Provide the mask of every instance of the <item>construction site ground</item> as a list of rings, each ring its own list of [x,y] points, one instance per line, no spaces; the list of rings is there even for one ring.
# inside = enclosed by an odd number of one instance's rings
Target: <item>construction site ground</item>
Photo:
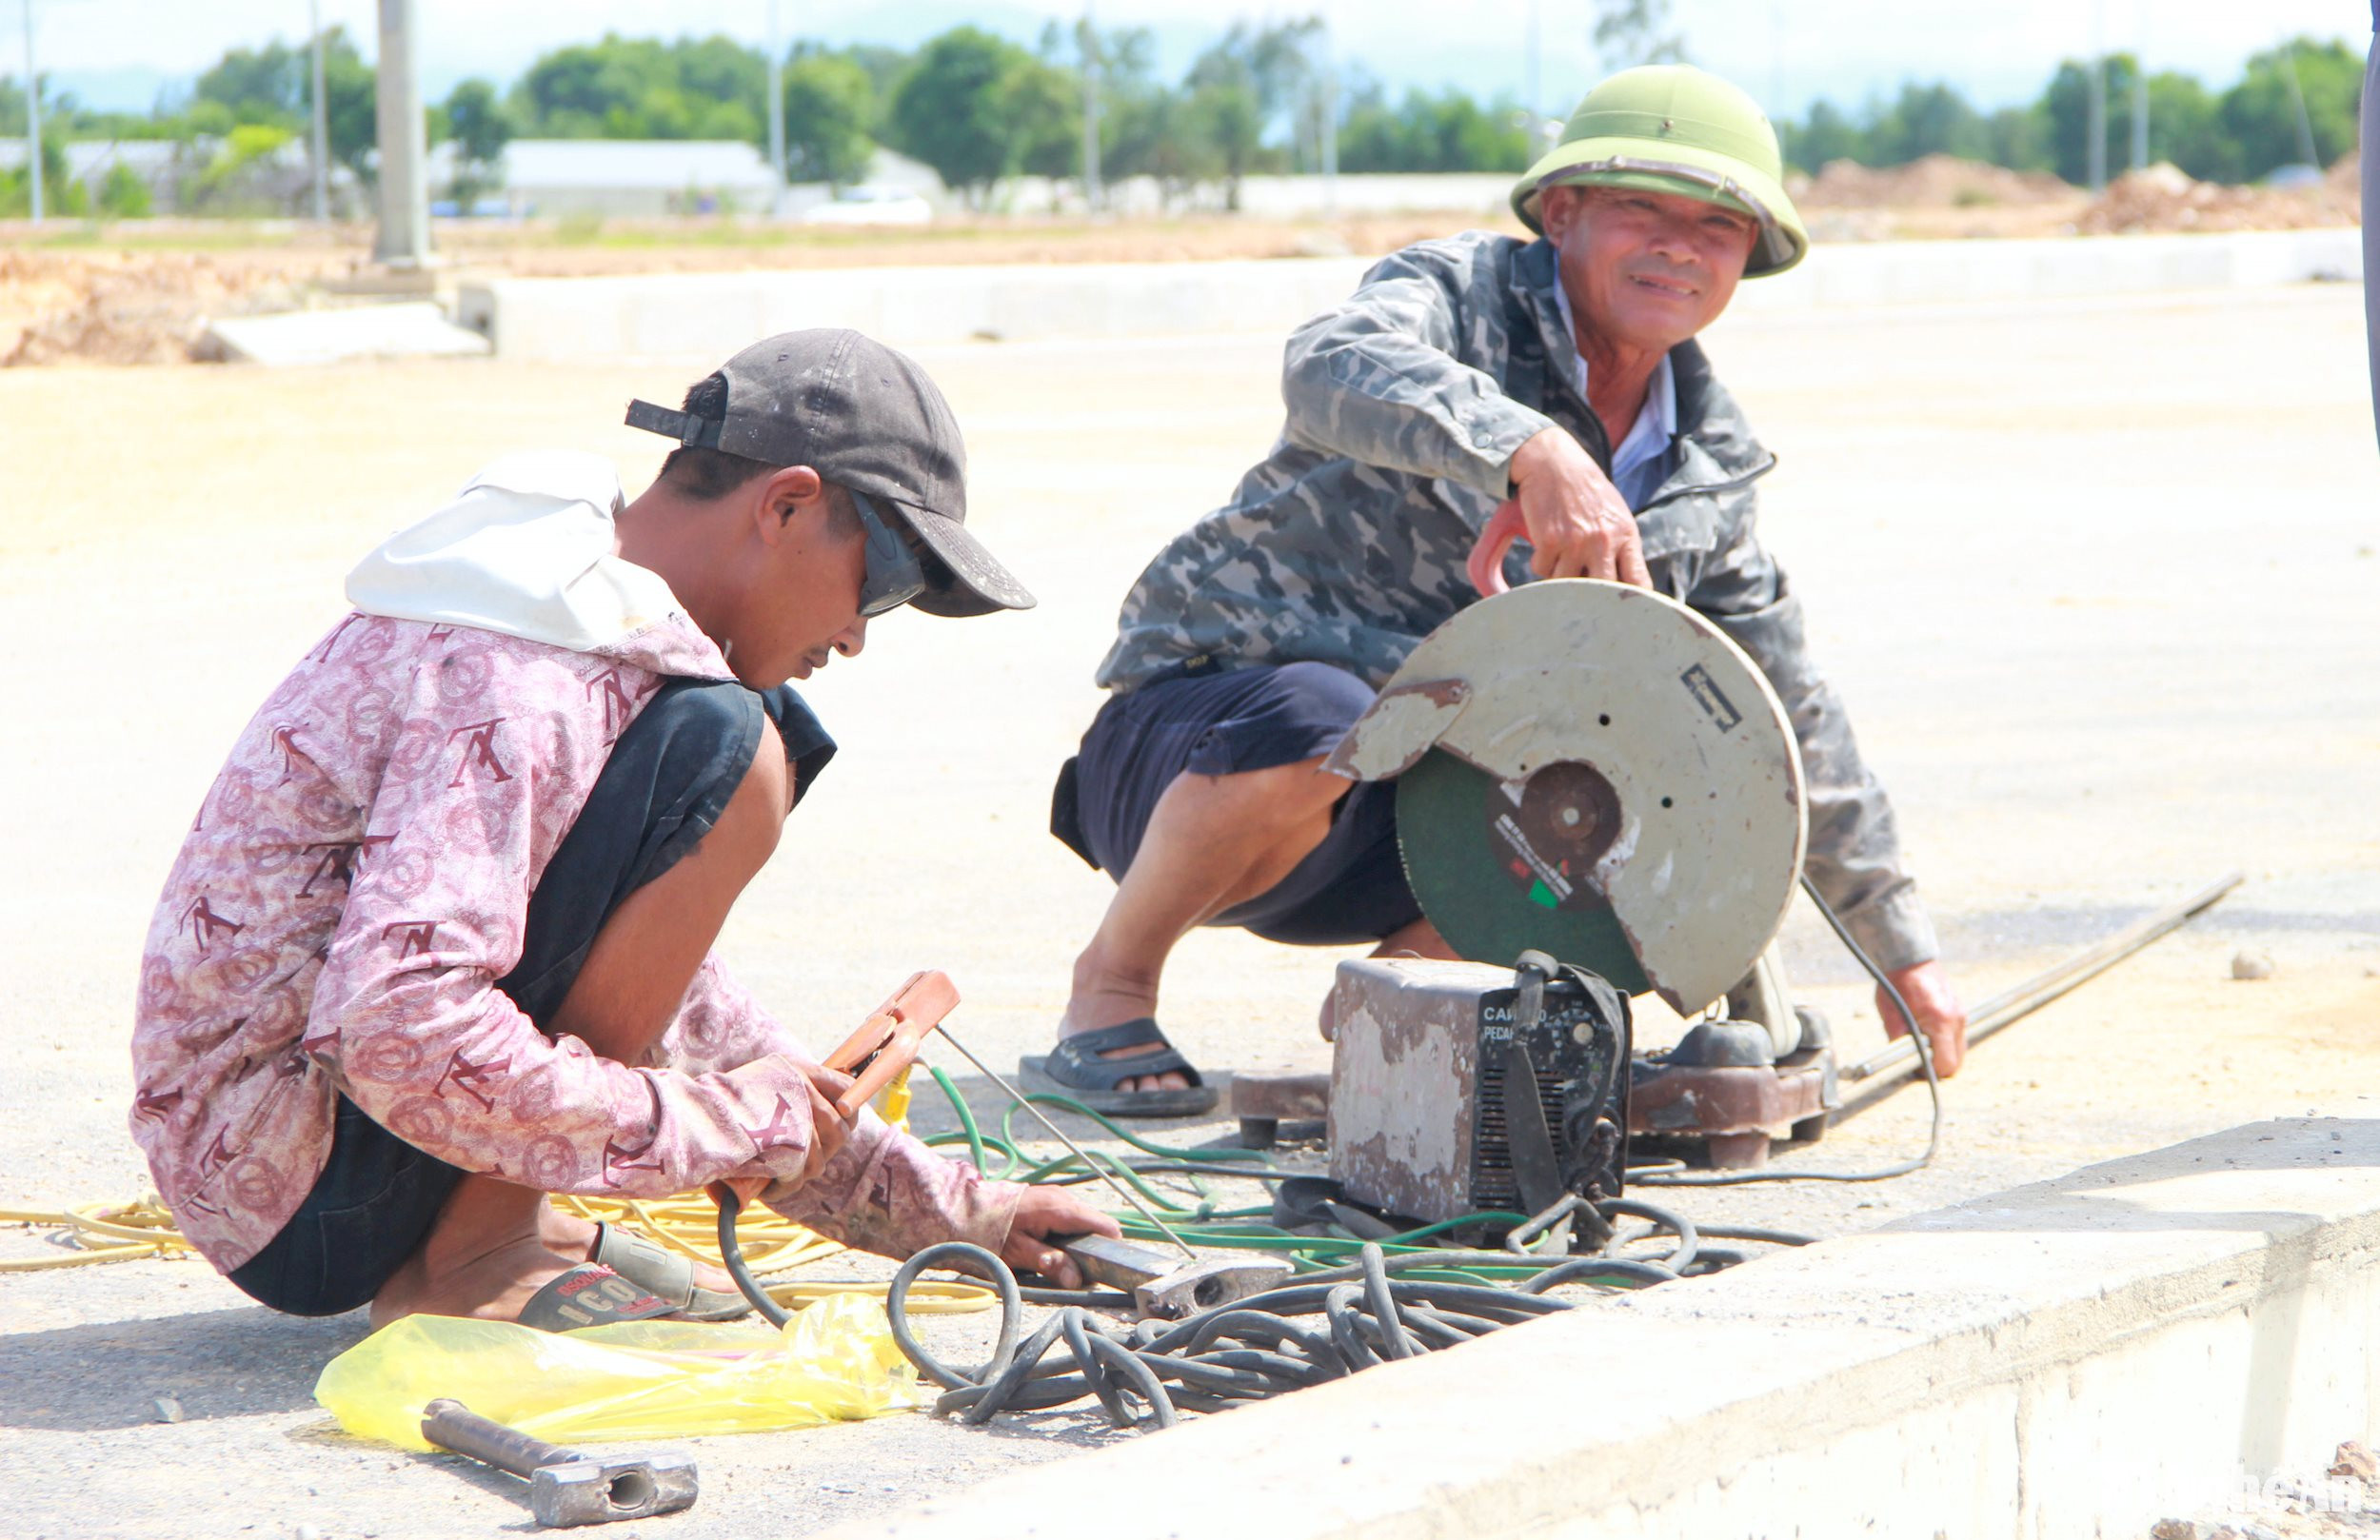
[[[1992,1042],[1950,1086],[1941,1156],[1922,1174],[1872,1186],[1803,1184],[1666,1194],[1688,1214],[1835,1234],[2229,1126],[2380,1094],[2380,673],[2371,638],[2380,556],[2359,288],[2327,286],[2222,297],[1865,312],[1720,324],[1709,347],[1783,465],[1764,486],[1762,529],[1807,603],[1813,640],[1889,786],[1961,990],[1978,1000],[2235,867],[2249,881],[2212,915]],[[0,598],[19,652],[0,689],[10,751],[0,761],[0,1205],[63,1206],[134,1196],[149,1181],[127,1135],[129,1009],[150,903],[222,753],[274,681],[341,614],[340,577],[380,536],[434,507],[486,458],[529,445],[609,452],[634,489],[658,463],[657,442],[618,425],[628,397],[666,399],[716,361],[554,369],[484,361],[304,370],[56,368],[0,371]],[[1130,579],[1164,538],[1217,503],[1279,429],[1278,337],[978,346],[926,352],[970,436],[973,522],[1042,598],[1037,611],[963,624],[902,613],[807,688],[843,749],[730,922],[721,951],[763,997],[824,1047],[913,968],[946,968],[967,997],[956,1028],[997,1065],[1047,1044],[1077,948],[1111,889],[1044,832],[1050,780],[1100,701],[1090,679]],[[54,1537],[206,1535],[446,1536],[524,1530],[527,1514],[498,1478],[348,1439],[309,1400],[321,1365],[366,1333],[361,1314],[307,1322],[270,1315],[192,1259],[0,1275],[0,1534]],[[681,1537],[802,1533],[1124,1436],[1065,1412],[981,1431],[909,1414],[797,1433],[695,1440],[705,1490],[692,1513],[625,1530]],[[1215,1072],[1321,1063],[1314,1013],[1339,957],[1202,931],[1180,948],[1162,1004],[1173,1040]],[[1810,915],[1788,928],[1793,975],[1854,1057],[1882,1041],[1861,979]],[[1925,1142],[1926,1101],[1914,1090],[1833,1133],[1804,1158],[1850,1171],[1905,1158]],[[60,1255],[42,1232],[0,1229],[0,1261]],[[937,1322],[939,1339],[970,1347],[988,1331],[982,1315]],[[1192,1143],[1230,1132],[1220,1117],[1155,1135]],[[2271,977],[2234,979],[2239,953],[2271,959]],[[921,1126],[951,1126],[928,1093]],[[962,1073],[979,1110],[998,1096]]]
[[[1131,263],[1383,254],[1414,241],[1488,225],[1519,234],[1522,227],[1502,209],[1463,209],[1273,219],[1188,209],[1171,216],[1089,219],[1078,214],[958,214],[921,227],[823,227],[739,215],[608,220],[595,216],[437,221],[438,292],[472,279],[935,265]],[[159,219],[109,224],[0,222],[0,367],[69,362],[170,364],[208,354],[201,338],[209,320],[373,300],[381,290],[371,272],[369,227],[275,221]],[[1937,155],[1878,169],[1841,160],[1789,183],[1818,244],[2298,228],[2352,225],[2358,218],[2358,162],[2350,154],[2314,186],[2288,188],[2198,183],[2168,164],[2119,176],[2098,196],[2050,176]]]

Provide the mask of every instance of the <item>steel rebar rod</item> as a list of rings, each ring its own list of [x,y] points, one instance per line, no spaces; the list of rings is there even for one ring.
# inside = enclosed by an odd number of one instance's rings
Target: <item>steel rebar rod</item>
[[[1966,1038],[1970,1049],[2122,962],[2212,907],[2244,880],[2244,874],[2233,872],[2173,905],[1984,1001],[1972,1014]],[[1838,1121],[1881,1100],[1914,1068],[1914,1048],[1907,1036],[1839,1072],[1846,1085],[1875,1081],[1833,1116]]]

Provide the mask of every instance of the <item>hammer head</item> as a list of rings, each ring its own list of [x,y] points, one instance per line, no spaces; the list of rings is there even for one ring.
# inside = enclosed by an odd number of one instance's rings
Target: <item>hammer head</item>
[[[1132,1289],[1136,1306],[1144,1316],[1177,1320],[1286,1285],[1293,1271],[1288,1263],[1269,1258],[1222,1258],[1184,1264]]]
[[[615,1459],[582,1458],[538,1468],[530,1478],[530,1508],[539,1527],[567,1527],[645,1517],[676,1511],[692,1506],[699,1491],[694,1461],[683,1453],[659,1452],[637,1457]]]

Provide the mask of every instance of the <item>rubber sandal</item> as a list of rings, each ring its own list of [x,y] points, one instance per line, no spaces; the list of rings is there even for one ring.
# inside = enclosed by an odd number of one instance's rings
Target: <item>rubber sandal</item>
[[[676,1314],[676,1308],[667,1301],[643,1291],[606,1266],[585,1262],[568,1269],[537,1291],[515,1317],[518,1324],[547,1332],[562,1333],[601,1325],[652,1319]]]
[[[641,1234],[618,1225],[598,1223],[598,1237],[588,1255],[591,1262],[610,1268],[627,1282],[671,1304],[681,1318],[700,1322],[729,1321],[749,1313],[753,1307],[741,1293],[703,1288],[694,1281],[694,1263],[688,1256],[665,1249]]]
[[[1021,1057],[1021,1072],[1028,1089],[1069,1096],[1102,1116],[1129,1117],[1180,1117],[1211,1112],[1219,1102],[1217,1091],[1204,1083],[1202,1075],[1172,1046],[1153,1017],[1143,1017],[1104,1028],[1072,1035],[1061,1039],[1048,1056]],[[1117,1089],[1123,1080],[1173,1072],[1182,1073],[1191,1082],[1188,1088],[1129,1092]],[[1145,1047],[1149,1051],[1108,1059],[1101,1056],[1106,1050]]]

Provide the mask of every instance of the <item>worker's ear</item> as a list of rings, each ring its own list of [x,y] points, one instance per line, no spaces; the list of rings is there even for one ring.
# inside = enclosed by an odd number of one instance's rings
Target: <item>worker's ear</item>
[[[1557,247],[1564,240],[1585,201],[1586,189],[1577,187],[1557,186],[1546,188],[1539,195],[1539,220],[1545,236]]]
[[[823,483],[815,469],[803,464],[778,470],[759,484],[750,505],[758,533],[765,543],[774,544],[785,537],[795,517],[804,509],[817,505],[823,495]]]

